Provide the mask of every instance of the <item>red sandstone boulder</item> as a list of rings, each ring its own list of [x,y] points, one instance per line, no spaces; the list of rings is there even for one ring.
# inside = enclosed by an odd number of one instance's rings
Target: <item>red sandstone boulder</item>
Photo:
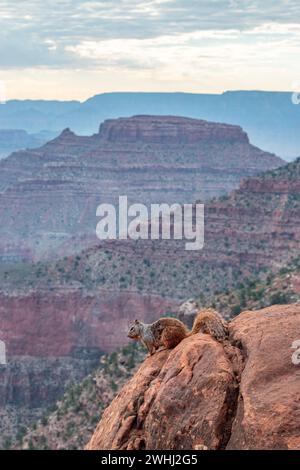
[[[300,305],[270,307],[258,312],[244,312],[230,324],[230,341],[222,345],[207,335],[198,334],[184,340],[174,350],[157,353],[145,361],[136,374],[120,392],[105,412],[86,449],[221,449],[300,449],[300,368],[292,363],[292,343],[300,337]]]
[[[181,342],[174,350],[161,352],[147,359],[133,378],[121,391],[106,411],[88,447],[92,449],[183,449],[196,448],[204,446],[215,449],[222,445],[223,437],[221,430],[228,411],[227,405],[228,395],[234,394],[234,375],[232,365],[226,356],[222,346],[207,335],[198,334]]]
[[[237,317],[231,324],[232,339],[239,341],[246,357],[244,370],[241,377],[239,401],[236,418],[234,422],[228,448],[233,449],[300,449],[300,366],[294,365],[292,361],[293,350],[292,345],[294,341],[300,339],[300,305],[292,305],[288,306],[275,306],[255,312],[245,312]]]

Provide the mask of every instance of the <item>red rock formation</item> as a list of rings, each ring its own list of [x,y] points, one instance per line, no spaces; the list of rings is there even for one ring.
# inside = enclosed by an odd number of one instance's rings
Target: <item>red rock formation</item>
[[[146,360],[135,375],[121,391],[106,410],[87,448],[91,450],[100,449],[254,449],[300,449],[299,426],[299,371],[291,358],[291,344],[298,338],[300,317],[300,305],[270,307],[261,311],[243,313],[230,324],[230,343],[220,344],[207,335],[198,334],[182,341],[174,350],[160,352]]]
[[[76,356],[80,351],[97,349],[103,352],[110,352],[127,343],[126,334],[129,324],[136,316],[145,321],[153,321],[164,314],[166,310],[175,308],[178,302],[153,295],[143,295],[128,291],[118,292],[100,289],[92,293],[86,293],[79,289],[57,288],[54,293],[46,290],[33,291],[25,294],[6,294],[0,293],[0,338],[6,345],[8,359],[18,356],[47,357]]]
[[[106,140],[113,142],[135,142],[184,144],[188,143],[223,142],[221,143],[232,142],[249,143],[248,136],[240,127],[226,124],[214,123],[202,120],[170,116],[143,116],[128,118],[110,119],[101,124],[99,131],[99,135]]]
[[[62,396],[67,387],[79,383],[99,362],[99,356],[105,352],[115,351],[119,346],[123,346],[127,341],[126,335],[129,323],[137,316],[145,321],[152,321],[177,305],[175,301],[153,295],[144,295],[127,291],[119,292],[102,289],[92,292],[86,292],[81,288],[58,287],[53,291],[46,289],[39,289],[26,292],[0,293],[0,340],[5,342],[8,364],[0,366],[0,431],[3,437],[0,441],[0,447],[6,443],[5,436],[17,434],[16,421],[26,427],[45,414],[46,409]]]
[[[8,358],[15,354],[22,362],[24,355],[66,358],[66,376],[71,368],[68,359],[89,348],[110,351],[123,344],[127,322],[133,315],[150,322],[175,305],[178,300],[202,291],[206,293],[232,285],[233,270],[243,270],[244,276],[262,266],[278,266],[299,253],[299,201],[297,193],[287,193],[289,183],[295,187],[298,176],[295,168],[291,171],[292,177],[284,169],[252,185],[260,191],[248,191],[246,183],[226,200],[213,202],[207,206],[205,248],[202,252],[186,252],[176,243],[111,243],[83,253],[77,269],[75,256],[61,261],[58,266],[38,265],[32,267],[34,275],[30,275],[28,266],[20,267],[20,272],[6,278],[3,271],[1,287],[5,293],[1,293],[0,339],[7,343]],[[147,194],[157,198],[178,194],[178,188],[192,188],[194,183],[202,184],[203,162],[207,162],[207,144],[164,145],[121,142],[114,144],[98,135],[91,137],[77,137],[67,129],[60,137],[41,149],[12,155],[1,167],[0,180],[9,187],[0,197],[0,252],[6,261],[55,255],[63,256],[91,245],[95,227],[95,207],[108,193],[116,195],[115,188],[129,190],[136,197]],[[244,143],[210,145],[209,168],[204,179],[212,188],[221,181],[231,185],[233,173],[238,179],[244,171],[243,164],[252,162],[246,171],[276,165],[279,161]],[[0,394],[0,400],[10,394],[26,401],[31,387],[23,373],[12,381],[10,374]],[[35,394],[45,396],[44,376],[49,368],[46,361],[40,373],[40,387],[35,383]],[[129,280],[127,293],[120,286],[121,276]],[[17,289],[16,280],[20,273],[25,286]],[[20,180],[16,185],[9,185],[17,176]],[[14,385],[10,393],[6,390],[13,381]],[[151,268],[145,265],[144,260],[151,261]],[[142,288],[138,285],[139,277],[143,282]],[[174,186],[175,175],[179,184]]]
[[[240,383],[240,392],[236,417],[233,424],[231,436],[228,445],[228,449],[300,449],[300,435],[299,431],[300,415],[300,367],[292,363],[292,345],[294,341],[300,339],[300,305],[276,306],[255,312],[245,312],[234,320],[231,324],[232,341],[240,343],[245,355],[245,364]]]
[[[130,202],[151,203],[192,203],[196,200],[224,194],[237,187],[241,179],[282,165],[283,161],[274,155],[263,151],[251,145],[247,136],[240,127],[185,118],[164,116],[157,117],[140,116],[106,121],[100,128],[100,133],[92,136],[77,136],[67,128],[58,137],[39,149],[16,152],[0,164],[0,255],[6,256],[9,244],[9,252],[20,258],[20,251],[29,250],[33,259],[57,257],[66,246],[68,255],[78,251],[78,240],[85,240],[84,249],[97,242],[95,230],[97,224],[96,211],[98,205],[103,202],[117,204],[120,195],[127,195]]]
[[[1,293],[0,338],[7,343],[8,355],[60,356],[73,354],[74,349],[87,347],[110,351],[123,344],[128,321],[135,316],[147,322],[154,320],[188,296],[203,293],[208,294],[231,286],[260,267],[278,267],[299,254],[300,227],[298,194],[286,194],[287,183],[299,180],[300,160],[260,179],[255,185],[269,188],[265,193],[247,190],[247,183],[243,183],[242,188],[223,201],[218,200],[207,205],[205,243],[204,251],[198,252],[187,252],[176,242],[109,243],[84,253],[79,257],[69,257],[56,265],[26,266],[15,273],[2,276],[1,287],[5,293]],[[127,283],[126,290],[120,286],[122,275]],[[279,185],[285,189],[282,194],[278,189]],[[66,252],[68,247],[66,242],[62,245]],[[143,282],[142,287],[138,284],[141,278]],[[69,138],[69,130],[64,137]]]

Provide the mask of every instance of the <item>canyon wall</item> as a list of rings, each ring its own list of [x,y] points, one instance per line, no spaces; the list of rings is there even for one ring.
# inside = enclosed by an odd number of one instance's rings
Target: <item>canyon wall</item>
[[[95,229],[97,224],[96,209],[100,203],[118,203],[119,195],[127,195],[129,203],[138,202],[148,206],[152,203],[191,203],[227,193],[238,186],[241,179],[283,165],[283,161],[274,155],[263,151],[251,145],[245,132],[239,127],[186,118],[163,116],[138,116],[130,118],[110,120],[101,125],[99,133],[89,137],[79,137],[67,128],[60,136],[38,149],[16,152],[0,163],[0,215],[2,223],[0,229],[0,258],[16,260],[30,259],[34,260],[57,258],[62,255],[75,253],[96,243]]]
[[[84,293],[82,289],[59,288],[54,292],[43,290],[15,294],[0,293],[0,339],[5,342],[7,364],[0,365],[0,448],[15,440],[23,430],[30,426],[44,415],[49,408],[61,397],[66,389],[77,384],[99,364],[99,359],[103,353],[113,351],[127,343],[127,332],[129,323],[137,316],[144,320],[153,320],[167,311],[173,311],[177,303],[171,300],[163,299],[158,296],[142,295],[132,292],[118,292],[102,289],[92,293]]]
[[[242,279],[251,276],[261,269],[277,269],[299,253],[299,162],[282,167],[281,160],[252,146],[241,128],[178,118],[151,118],[142,116],[120,121],[109,122],[102,126],[99,134],[89,137],[76,136],[69,129],[40,149],[16,153],[0,164],[0,212],[1,216],[0,241],[1,266],[0,273],[0,339],[6,343],[8,362],[1,375],[1,402],[6,413],[40,416],[45,406],[49,406],[70,383],[88,373],[103,352],[110,352],[127,342],[126,332],[129,321],[137,317],[149,323],[167,312],[173,312],[181,301],[191,296],[202,294],[207,298],[224,289],[229,289]],[[206,203],[204,251],[187,253],[181,241],[138,241],[98,243],[94,237],[96,207],[101,202],[114,202],[120,193],[127,194],[136,202],[172,202],[173,197],[194,200],[200,195],[220,194],[237,185],[241,177],[279,166],[280,168],[247,180],[229,195]],[[45,397],[41,405],[30,396]],[[127,132],[128,143],[123,141]]]

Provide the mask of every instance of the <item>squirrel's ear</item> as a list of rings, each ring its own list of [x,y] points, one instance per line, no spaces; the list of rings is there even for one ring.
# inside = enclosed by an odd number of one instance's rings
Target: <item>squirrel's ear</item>
[[[134,322],[135,323],[139,323],[139,322],[136,318]]]

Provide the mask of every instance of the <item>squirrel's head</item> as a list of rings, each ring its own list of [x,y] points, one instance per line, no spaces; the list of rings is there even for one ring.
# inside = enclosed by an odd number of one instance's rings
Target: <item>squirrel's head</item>
[[[129,327],[129,330],[127,336],[132,339],[139,339],[140,337],[140,322],[137,320],[135,320],[133,324]]]

